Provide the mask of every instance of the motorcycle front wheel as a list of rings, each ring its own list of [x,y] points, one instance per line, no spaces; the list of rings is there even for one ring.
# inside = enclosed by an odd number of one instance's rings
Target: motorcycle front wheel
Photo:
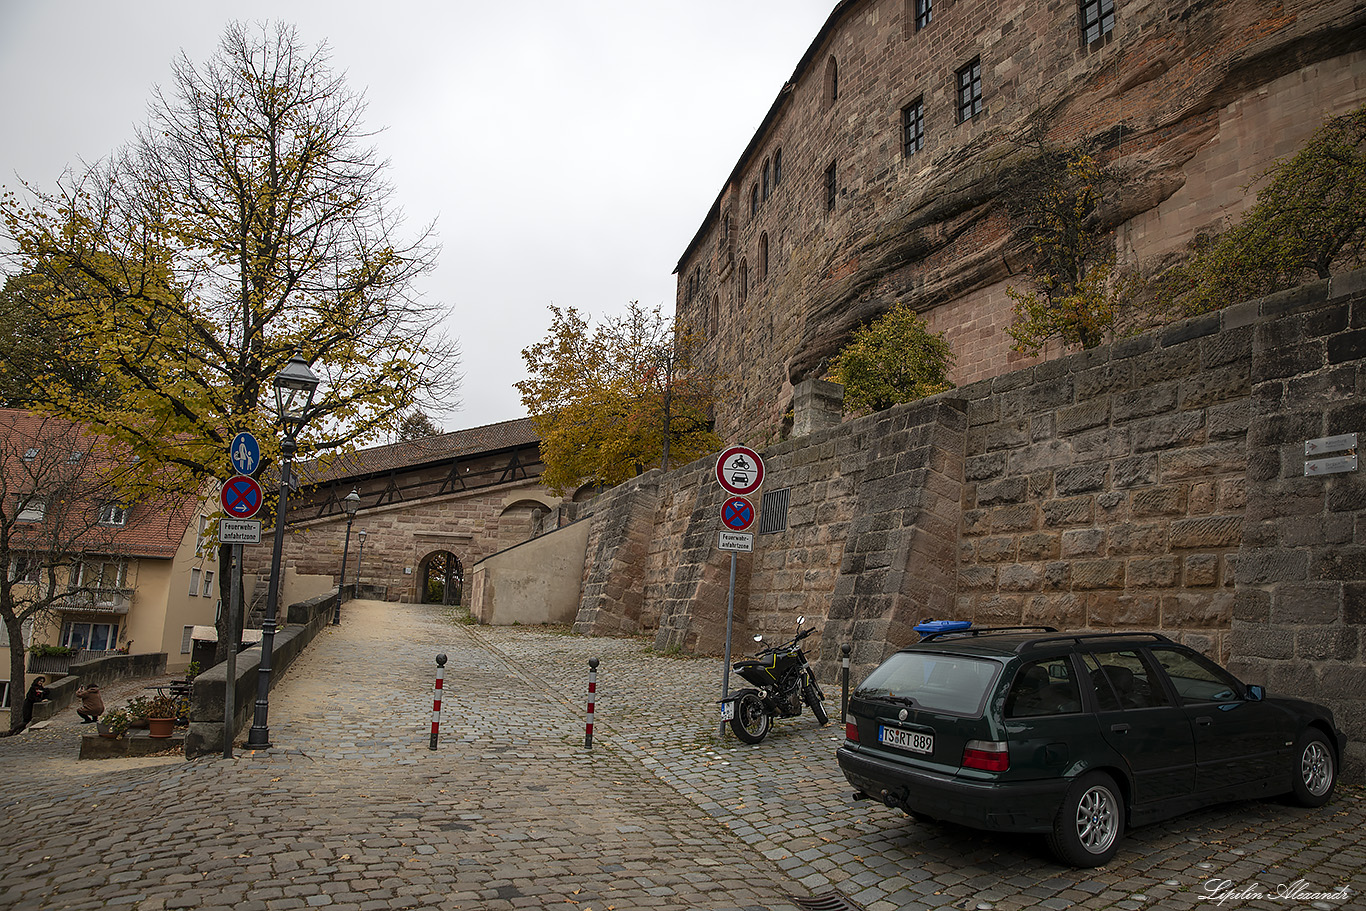
[[[807,704],[810,708],[820,726],[824,726],[828,723],[829,719],[818,691],[815,684],[811,683],[806,686],[804,690],[804,697]]]
[[[746,743],[756,744],[762,741],[768,733],[771,721],[764,708],[762,700],[755,693],[747,693],[736,701],[734,708],[734,715],[730,722],[731,727],[737,738]]]

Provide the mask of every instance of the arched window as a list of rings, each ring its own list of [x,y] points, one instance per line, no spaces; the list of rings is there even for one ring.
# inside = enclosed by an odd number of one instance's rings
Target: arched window
[[[751,188],[750,208],[751,218],[756,217],[759,205],[759,186],[757,182]]]
[[[748,272],[747,259],[742,258],[739,265],[738,272],[738,300],[742,304],[747,300],[749,288],[748,287]]]
[[[719,294],[713,296],[711,311],[710,327],[713,334],[719,332],[720,312],[720,301]]]
[[[762,175],[762,199],[766,202],[770,196],[771,190],[771,161],[766,159],[764,163]]]
[[[825,98],[827,107],[833,106],[839,96],[838,63],[833,55],[828,58],[825,75]]]
[[[759,239],[758,254],[758,281],[762,282],[766,280],[768,276],[769,252],[769,241],[766,232],[761,234]]]
[[[773,158],[773,185],[775,189],[780,184],[782,177],[782,151],[779,149],[775,151]]]

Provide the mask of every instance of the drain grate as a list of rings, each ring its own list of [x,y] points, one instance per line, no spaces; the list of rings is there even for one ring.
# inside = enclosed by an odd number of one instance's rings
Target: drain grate
[[[802,911],[859,911],[858,906],[852,904],[844,897],[838,893],[833,893],[807,898],[792,896],[788,896],[795,906]]]

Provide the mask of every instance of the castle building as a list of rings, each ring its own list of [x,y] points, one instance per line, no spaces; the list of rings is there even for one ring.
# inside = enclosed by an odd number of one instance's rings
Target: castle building
[[[1113,230],[1120,265],[1142,265],[1181,252],[1197,234],[1226,228],[1255,200],[1254,180],[1276,159],[1295,152],[1324,120],[1366,103],[1366,7],[1352,0],[1222,0],[1083,0],[1003,4],[972,0],[844,0],[838,3],[774,101],[678,262],[676,312],[707,335],[702,362],[728,378],[716,409],[716,430],[726,439],[761,445],[786,436],[795,384],[820,376],[853,330],[903,300],[947,338],[957,358],[951,378],[961,386],[1033,363],[1011,348],[1012,303],[1006,288],[1028,288],[1029,239],[1006,212],[1008,195],[1027,180],[1031,146],[1091,151],[1122,176],[1122,189],[1101,203],[1103,226]]]

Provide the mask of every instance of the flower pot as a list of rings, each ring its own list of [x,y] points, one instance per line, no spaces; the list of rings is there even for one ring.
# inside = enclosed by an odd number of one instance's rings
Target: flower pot
[[[175,720],[173,716],[168,718],[147,718],[149,732],[149,736],[153,738],[168,738],[172,736],[174,732]]]
[[[114,731],[101,722],[97,722],[97,732],[99,736],[108,739],[118,739],[122,736],[122,732]]]

